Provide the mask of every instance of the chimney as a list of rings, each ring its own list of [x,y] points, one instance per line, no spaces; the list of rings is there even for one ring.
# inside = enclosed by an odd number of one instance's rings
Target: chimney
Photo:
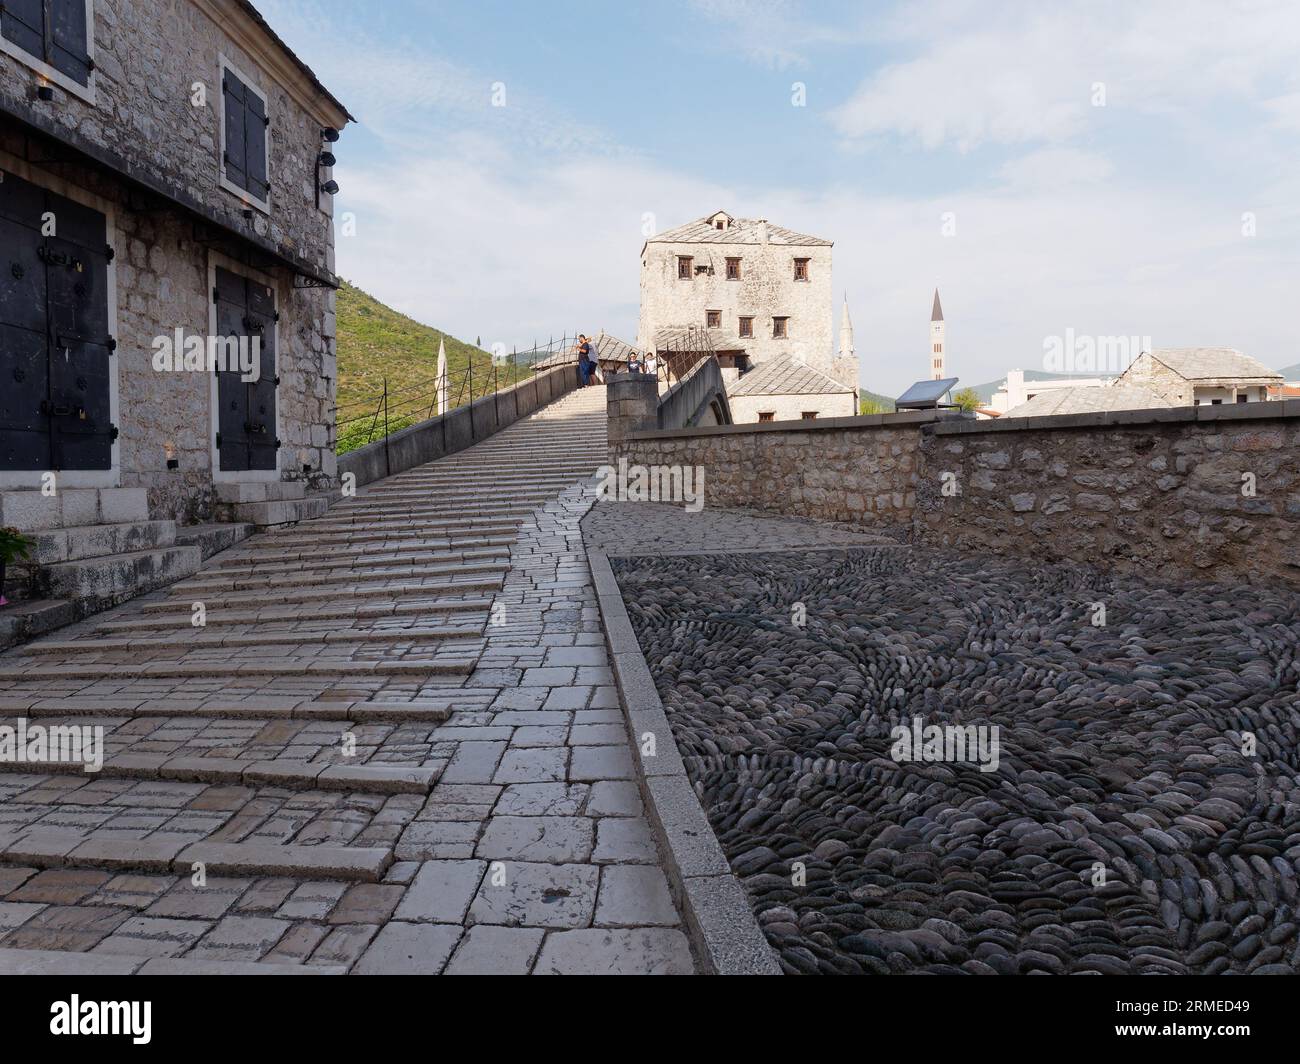
[[[759,243],[765,245],[769,243],[767,223],[766,219],[759,219],[757,225]]]

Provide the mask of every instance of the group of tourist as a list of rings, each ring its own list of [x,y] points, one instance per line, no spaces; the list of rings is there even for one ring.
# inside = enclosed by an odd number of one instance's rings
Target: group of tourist
[[[593,383],[601,383],[603,379],[599,365],[599,352],[595,341],[584,334],[578,334],[578,368],[580,386],[585,387]],[[628,372],[658,375],[658,359],[653,351],[643,356],[633,348],[628,357]]]

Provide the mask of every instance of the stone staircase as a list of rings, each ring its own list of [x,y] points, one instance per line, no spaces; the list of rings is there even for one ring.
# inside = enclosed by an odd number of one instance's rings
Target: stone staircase
[[[533,511],[591,475],[607,456],[604,389],[590,388],[571,394],[470,449],[369,486],[321,514],[266,532],[201,563],[199,545],[178,546],[174,529],[144,527],[121,534],[111,545],[186,552],[175,584],[0,656],[0,721],[104,728],[104,767],[92,775],[73,765],[0,764],[0,912],[0,972],[267,970],[346,971],[354,960],[351,926],[386,922],[396,904],[333,926],[300,898],[329,897],[331,907],[348,887],[368,885],[358,898],[400,896],[422,861],[440,856],[424,806],[458,744],[440,739],[439,727],[456,715],[462,739],[499,690],[475,679],[494,596],[503,586],[520,526]],[[243,518],[274,518],[281,504],[310,500],[227,498]],[[72,527],[42,546],[75,566]],[[215,889],[191,890],[188,878],[200,862]],[[414,892],[402,906],[437,905]]]
[[[0,612],[0,648],[23,642],[195,573],[212,544],[246,538],[250,526],[231,526],[227,533],[194,528],[182,539],[174,522],[149,520],[146,489],[66,489],[49,498],[36,491],[11,491],[0,493],[0,523],[11,524],[35,540],[30,560],[8,567],[4,593],[15,605]]]

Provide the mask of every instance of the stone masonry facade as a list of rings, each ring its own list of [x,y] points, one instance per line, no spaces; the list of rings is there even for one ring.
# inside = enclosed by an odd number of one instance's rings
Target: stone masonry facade
[[[307,480],[310,487],[328,486],[337,472],[330,433],[335,391],[333,197],[317,190],[330,171],[318,168],[325,128],[342,128],[349,115],[274,36],[248,5],[231,0],[92,0],[93,71],[82,89],[54,82],[52,99],[41,99],[36,90],[47,84],[37,65],[7,51],[0,54],[0,170],[106,214],[110,248],[110,331],[116,342],[112,371],[117,407],[113,470],[94,486],[147,490],[150,518],[191,523],[219,516],[217,482]],[[277,372],[275,437],[279,440],[275,471],[220,473],[215,445],[216,419],[211,373],[156,371],[153,365],[155,339],[176,335],[208,337],[213,331],[213,275],[218,266],[273,291]],[[265,98],[268,195],[258,204],[223,183],[224,71],[229,67]],[[30,472],[0,472],[0,491],[33,487]],[[64,483],[80,486],[74,470]]]
[[[611,433],[612,456],[634,463],[702,466],[706,508],[741,508],[852,524],[904,541],[1044,561],[1068,560],[1099,565],[1118,572],[1164,571],[1211,581],[1228,572],[1238,582],[1300,582],[1295,550],[1300,537],[1300,403],[1289,401],[1226,407],[1098,414],[992,422],[897,415],[818,422],[651,432]]]

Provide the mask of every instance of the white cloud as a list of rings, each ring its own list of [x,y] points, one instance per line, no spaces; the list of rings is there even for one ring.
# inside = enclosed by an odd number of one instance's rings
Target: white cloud
[[[892,43],[912,53],[912,58],[875,70],[831,116],[835,127],[848,140],[895,135],[930,149],[949,146],[965,152],[984,144],[1061,143],[1097,126],[1108,112],[1092,103],[1093,85],[1105,85],[1106,107],[1147,114],[1175,114],[1232,100],[1253,100],[1272,85],[1293,80],[1294,59],[1300,38],[1300,9],[1294,3],[1264,0],[1226,4],[1215,0],[1033,4],[1023,0],[995,5],[936,0],[909,10],[910,19],[888,23]]]

